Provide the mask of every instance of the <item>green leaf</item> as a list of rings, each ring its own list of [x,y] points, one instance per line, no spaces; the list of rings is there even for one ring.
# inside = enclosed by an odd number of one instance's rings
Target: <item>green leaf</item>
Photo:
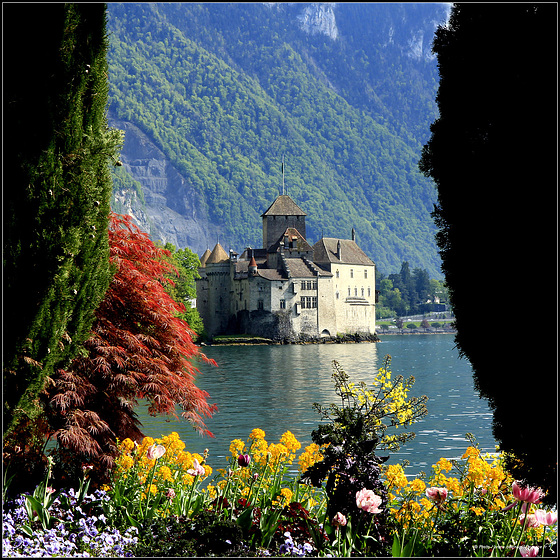
[[[395,557],[402,557],[402,549],[400,541],[397,535],[395,535],[393,540],[392,549],[392,556]]]
[[[251,528],[254,518],[253,508],[248,508],[237,518],[236,522],[244,531],[248,531]]]

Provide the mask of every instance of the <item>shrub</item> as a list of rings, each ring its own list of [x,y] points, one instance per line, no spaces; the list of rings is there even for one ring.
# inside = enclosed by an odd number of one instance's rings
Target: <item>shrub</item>
[[[332,404],[327,409],[318,404],[313,405],[329,423],[321,425],[312,433],[312,439],[317,444],[325,447],[323,459],[308,469],[300,480],[320,487],[326,479],[325,489],[328,497],[327,516],[329,521],[327,532],[340,544],[340,539],[352,536],[346,549],[357,549],[366,554],[382,554],[388,551],[389,543],[387,501],[387,492],[381,478],[381,464],[387,459],[376,456],[376,449],[398,449],[401,443],[415,436],[410,433],[387,435],[388,421],[394,429],[411,424],[427,414],[426,397],[407,399],[408,392],[414,381],[412,377],[404,383],[401,375],[391,382],[390,356],[386,356],[384,363],[377,373],[370,391],[364,382],[355,386],[337,362],[333,362],[333,377],[336,393],[341,399],[342,407]],[[334,520],[343,515],[347,523],[343,530]],[[362,501],[364,490],[368,501]]]

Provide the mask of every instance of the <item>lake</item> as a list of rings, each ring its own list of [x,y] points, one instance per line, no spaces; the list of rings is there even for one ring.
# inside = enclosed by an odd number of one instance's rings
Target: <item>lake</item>
[[[214,469],[225,466],[231,440],[237,438],[245,440],[255,427],[265,431],[267,441],[277,443],[284,432],[290,430],[302,444],[302,448],[311,443],[311,433],[318,425],[321,416],[311,407],[315,401],[322,404],[339,403],[332,381],[332,363],[335,359],[354,382],[363,381],[369,384],[388,353],[392,357],[391,370],[393,375],[414,376],[416,381],[408,396],[428,395],[428,415],[410,428],[417,436],[390,456],[389,465],[406,459],[411,463],[405,472],[412,476],[422,470],[429,472],[431,465],[443,456],[449,459],[460,457],[469,444],[465,437],[466,432],[474,433],[482,451],[495,452],[495,441],[491,431],[492,415],[486,400],[480,398],[474,388],[471,365],[467,360],[459,358],[452,334],[386,336],[378,343],[242,346],[212,346],[204,348],[206,355],[216,360],[218,367],[200,364],[196,384],[210,394],[209,402],[218,404],[219,411],[206,423],[215,438],[199,437],[186,422],[149,417],[146,412],[146,406],[141,404],[138,410],[146,434],[155,438],[177,431],[185,443],[187,451],[202,453],[205,448],[209,449],[208,462]]]

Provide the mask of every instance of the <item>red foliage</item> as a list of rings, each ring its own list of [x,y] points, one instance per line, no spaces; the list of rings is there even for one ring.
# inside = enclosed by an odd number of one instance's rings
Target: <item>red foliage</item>
[[[203,417],[210,417],[217,408],[207,402],[208,393],[195,386],[196,368],[191,361],[198,359],[215,364],[203,354],[193,342],[192,332],[188,325],[176,316],[183,308],[164,291],[164,284],[171,281],[165,276],[174,270],[165,258],[169,251],[157,247],[131,221],[131,217],[112,214],[109,232],[111,261],[117,270],[103,301],[97,310],[92,335],[85,345],[88,354],[74,359],[68,369],[58,371],[54,389],[49,391],[49,418],[56,430],[55,435],[62,447],[110,469],[116,452],[115,439],[129,438],[136,440],[142,439],[141,425],[133,409],[140,398],[149,401],[149,414],[175,415],[176,404],[181,407],[183,417],[189,420],[198,432],[213,437],[204,424]]]

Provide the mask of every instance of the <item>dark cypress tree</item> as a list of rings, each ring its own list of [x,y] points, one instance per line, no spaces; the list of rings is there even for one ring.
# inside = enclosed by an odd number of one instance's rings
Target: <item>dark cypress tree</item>
[[[437,99],[440,115],[431,128],[432,135],[423,152],[419,168],[434,179],[438,190],[438,204],[433,214],[439,229],[437,238],[458,332],[455,342],[473,366],[476,388],[488,399],[494,413],[494,434],[503,449],[517,455],[509,464],[514,476],[550,490],[553,501],[556,488],[557,434],[557,328],[552,324],[536,334],[527,331],[527,316],[532,312],[547,313],[522,281],[529,270],[540,278],[539,291],[543,302],[555,300],[557,285],[546,271],[552,249],[557,256],[556,204],[557,194],[557,4],[454,4],[448,25],[438,29],[434,42],[441,77]],[[482,314],[487,318],[483,329]]]
[[[38,396],[57,370],[68,365],[89,335],[96,308],[102,300],[110,280],[108,232],[109,205],[112,185],[108,165],[115,162],[122,139],[120,132],[108,128],[105,111],[108,97],[106,14],[106,4],[22,4],[3,5],[4,79],[4,163],[3,167],[4,197],[4,285],[3,302],[4,324],[4,451],[17,449],[29,454],[34,443],[33,432],[40,429],[41,410]]]

